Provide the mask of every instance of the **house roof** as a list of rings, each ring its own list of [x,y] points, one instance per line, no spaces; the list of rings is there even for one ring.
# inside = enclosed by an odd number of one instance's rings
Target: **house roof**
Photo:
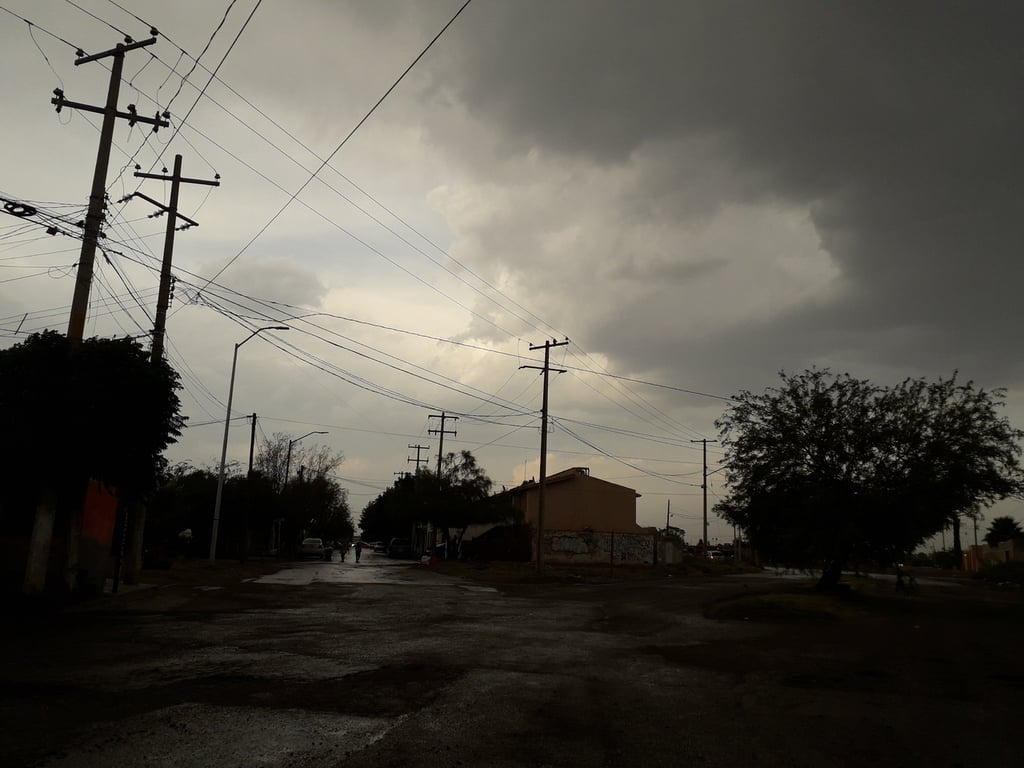
[[[604,484],[611,485],[631,491],[640,499],[641,494],[637,493],[634,489],[594,477],[590,473],[589,467],[571,467],[547,477],[546,484],[549,486],[557,483],[570,481],[579,478],[587,478]],[[516,495],[530,491],[540,485],[536,480],[531,480],[502,492],[511,495]]]

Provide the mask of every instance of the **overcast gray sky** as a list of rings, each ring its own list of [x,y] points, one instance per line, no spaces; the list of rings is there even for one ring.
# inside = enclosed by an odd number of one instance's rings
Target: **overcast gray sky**
[[[233,346],[269,316],[294,330],[251,340],[240,350],[233,415],[258,412],[264,433],[329,430],[320,440],[348,457],[341,469],[356,513],[401,471],[411,470],[409,443],[438,447],[431,412],[459,415],[445,449],[469,449],[500,486],[537,475],[541,383],[529,345],[569,337],[551,359],[568,373],[552,377],[548,470],[587,465],[598,476],[639,490],[638,522],[663,525],[668,503],[692,542],[700,536],[700,438],[711,438],[725,401],[714,397],[771,386],[778,371],[825,365],[882,382],[959,372],[985,387],[1005,387],[1014,425],[1024,425],[1024,379],[1015,341],[1022,318],[1019,222],[1024,222],[1021,5],[1013,2],[717,2],[577,0],[475,0],[297,199],[284,206],[462,4],[462,0],[212,1],[0,0],[0,63],[5,71],[0,122],[0,195],[77,222],[87,200],[98,138],[99,116],[66,109],[58,116],[48,100],[58,86],[71,101],[102,104],[108,75],[105,62],[74,66],[76,46],[92,54],[157,27],[158,43],[127,55],[120,102],[147,114],[168,108],[178,133],[118,125],[109,177],[110,221],[94,284],[87,334],[139,334],[150,328],[164,224],[146,202],[115,202],[135,189],[166,200],[165,184],[133,179],[130,166],[169,168],[180,152],[187,177],[223,176],[221,188],[184,187],[180,209],[201,223],[176,237],[177,288],[168,328],[170,360],[183,372],[183,408],[193,423],[169,457],[212,465],[218,456]],[[45,236],[38,217],[0,217],[0,343],[11,344],[44,327],[66,330],[79,243],[69,236]],[[246,460],[248,425],[234,420],[229,457]],[[719,474],[711,476],[711,504],[724,491]],[[998,509],[1024,520],[1019,502]],[[732,536],[713,518],[711,537]],[[203,281],[230,263],[213,286]],[[712,471],[722,450],[711,445]]]

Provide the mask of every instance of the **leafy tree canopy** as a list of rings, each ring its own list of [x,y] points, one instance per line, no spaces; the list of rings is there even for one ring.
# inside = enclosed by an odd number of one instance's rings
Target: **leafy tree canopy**
[[[348,493],[332,475],[344,460],[344,455],[319,444],[305,445],[297,443],[292,445],[289,467],[289,435],[277,432],[270,438],[264,438],[254,462],[254,474],[280,492],[284,521],[283,529],[287,544],[296,544],[304,536],[316,536],[328,540],[349,540],[354,532],[348,500]]]
[[[1024,531],[1016,520],[1008,516],[1001,516],[993,519],[985,536],[985,542],[991,546],[999,544],[1000,542],[1020,538],[1024,535]]]
[[[463,532],[470,524],[495,522],[510,519],[512,511],[490,494],[494,484],[469,450],[456,453],[449,453],[442,457],[439,475],[429,470],[422,470],[415,475],[403,477],[366,506],[359,521],[365,538],[386,540],[392,537],[408,537],[413,524],[428,522],[444,532],[445,538],[450,537],[453,528]]]
[[[1019,461],[1021,433],[998,413],[1005,393],[956,382],[956,376],[934,382],[911,378],[889,389],[846,375],[815,369],[795,375],[780,374],[783,383],[760,394],[741,392],[716,424],[726,451],[729,496],[715,508],[721,516],[743,529],[764,557],[796,567],[822,567],[822,588],[835,584],[844,565],[854,559],[892,562],[956,519],[998,499],[1021,493],[1024,477]]]
[[[344,454],[332,452],[329,447],[317,444],[307,445],[296,443],[292,445],[289,467],[289,450],[290,436],[284,433],[276,433],[270,438],[264,437],[254,460],[254,470],[280,489],[284,489],[286,470],[289,474],[288,481],[297,480],[301,468],[303,478],[310,480],[324,478],[334,472],[344,461]]]
[[[54,477],[82,487],[89,477],[111,484],[128,496],[145,496],[153,490],[163,464],[162,453],[179,436],[183,423],[178,396],[179,375],[163,360],[151,364],[149,354],[135,340],[91,338],[73,344],[62,334],[48,330],[0,352],[0,463],[14,476],[33,483],[52,482]]]
[[[361,514],[359,524],[364,539],[388,541],[392,538],[409,538],[412,526],[426,518],[424,497],[419,491],[418,482],[423,472],[416,475],[405,475],[367,504]]]

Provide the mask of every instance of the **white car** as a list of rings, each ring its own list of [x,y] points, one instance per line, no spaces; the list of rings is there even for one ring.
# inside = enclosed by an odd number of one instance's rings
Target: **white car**
[[[298,555],[303,558],[310,557],[318,559],[324,559],[325,555],[325,550],[322,539],[318,538],[305,538],[300,545]]]

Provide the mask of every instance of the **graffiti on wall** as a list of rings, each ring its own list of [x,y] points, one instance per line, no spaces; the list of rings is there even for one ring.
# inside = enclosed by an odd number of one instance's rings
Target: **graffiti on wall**
[[[630,563],[637,564],[652,563],[654,556],[654,533],[619,533],[584,531],[545,531],[544,538],[545,559],[556,562],[603,563]]]

